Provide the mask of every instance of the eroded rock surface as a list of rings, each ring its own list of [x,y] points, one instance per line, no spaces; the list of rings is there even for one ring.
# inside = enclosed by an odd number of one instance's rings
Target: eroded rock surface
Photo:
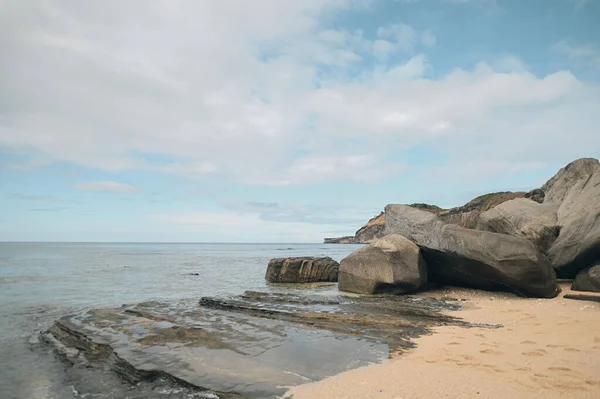
[[[366,244],[371,243],[384,236],[385,213],[381,212],[380,214],[372,218],[356,232],[354,236],[348,236],[332,238],[325,238],[323,243],[332,244]]]
[[[589,268],[580,271],[577,275],[572,285],[572,290],[581,291],[596,292],[600,292],[600,263],[599,263]]]
[[[268,265],[265,277],[267,281],[275,283],[302,283],[325,282],[338,282],[338,277],[339,263],[329,257],[293,257],[291,258],[279,258],[271,259]]]
[[[357,298],[338,296],[302,296],[255,292],[247,292],[242,296],[231,298],[201,298],[200,304],[151,302],[111,309],[97,309],[59,319],[43,337],[72,368],[98,368],[111,371],[132,384],[147,383],[159,380],[196,392],[206,398],[276,398],[283,394],[287,387],[313,381],[390,357],[413,345],[411,338],[428,333],[433,326],[446,325],[471,326],[460,319],[441,314],[440,310],[460,308],[459,302],[405,296]]]
[[[572,278],[581,270],[592,266],[595,262],[600,261],[600,162],[593,158],[585,158],[574,161],[563,168],[542,187],[545,192],[545,203],[551,203],[558,204],[558,224],[560,228],[560,234],[548,251],[548,255],[559,277]]]
[[[552,203],[542,204],[529,199],[521,198],[507,201],[487,211],[482,213],[479,217],[478,229],[498,233],[507,234],[513,236],[527,239],[533,242],[543,253],[547,252],[558,236],[559,230],[557,215],[558,208],[558,204]]]
[[[503,234],[468,229],[452,224],[446,225],[434,214],[405,205],[387,205],[386,210],[386,234],[401,234],[412,241],[420,247],[428,268],[428,279],[443,284],[458,285],[488,290],[509,290],[524,296],[541,297],[554,297],[560,292],[554,271],[546,258],[533,243],[528,240]]]
[[[364,294],[391,293],[397,294],[415,291],[427,282],[427,268],[418,246],[403,236],[396,234],[392,234],[380,239],[369,245],[353,252],[341,261],[338,286],[341,291],[345,291]]]

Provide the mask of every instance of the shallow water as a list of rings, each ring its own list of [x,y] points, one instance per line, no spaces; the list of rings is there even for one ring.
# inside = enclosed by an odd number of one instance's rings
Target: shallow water
[[[134,303],[151,300],[168,300],[194,303],[202,296],[236,296],[247,290],[269,291],[284,290],[297,293],[308,292],[334,296],[337,290],[336,285],[309,289],[267,286],[263,278],[269,258],[290,256],[325,255],[340,260],[361,245],[293,244],[178,244],[80,243],[0,243],[0,395],[3,399],[30,398],[62,399],[67,398],[189,398],[184,389],[174,390],[168,385],[154,384],[146,390],[143,386],[129,387],[122,384],[109,373],[90,371],[79,378],[86,381],[86,392],[79,392],[74,386],[62,363],[37,342],[38,332],[46,329],[59,317],[73,312],[96,307],[115,307],[125,303]]]

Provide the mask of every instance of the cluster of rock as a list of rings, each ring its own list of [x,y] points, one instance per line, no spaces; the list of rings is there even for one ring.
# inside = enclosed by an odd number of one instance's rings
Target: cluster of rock
[[[39,337],[65,362],[69,385],[82,397],[106,396],[107,391],[111,397],[227,399],[261,398],[270,399],[281,398],[289,387],[314,381],[346,371],[350,367],[359,367],[393,357],[415,346],[412,340],[431,331],[434,327],[447,325],[469,327],[474,325],[459,318],[441,313],[446,310],[458,310],[461,306],[458,300],[409,297],[349,297],[246,291],[243,295],[222,297],[202,297],[196,307],[185,301],[165,302],[153,301],[113,308],[94,309],[62,317]],[[89,384],[98,372],[109,372],[115,376],[102,374],[101,384]],[[481,328],[496,328],[500,326],[476,324]]]
[[[527,193],[499,193],[474,200],[460,211],[449,211],[426,204],[400,205],[388,205],[380,217],[384,221],[382,237],[354,252],[341,261],[338,280],[340,290],[366,294],[385,293],[405,293],[421,289],[428,283],[463,286],[489,290],[509,290],[524,296],[537,297],[554,297],[560,292],[556,278],[575,279],[573,290],[600,291],[600,163],[591,157],[574,161],[563,168],[541,188]],[[447,223],[453,216],[462,223]],[[464,226],[465,220],[472,226]]]
[[[433,205],[422,203],[418,203],[410,204],[410,206],[418,209],[427,211],[435,214],[444,222],[448,224],[455,224],[469,228],[476,228],[478,223],[479,218],[482,213],[504,202],[518,198],[526,198],[539,203],[544,203],[544,192],[540,189],[536,189],[529,192],[496,192],[478,196],[462,206],[446,209]],[[323,243],[330,244],[369,244],[385,236],[385,212],[381,212],[379,215],[371,219],[356,232],[354,236],[348,236],[332,238],[325,238]]]

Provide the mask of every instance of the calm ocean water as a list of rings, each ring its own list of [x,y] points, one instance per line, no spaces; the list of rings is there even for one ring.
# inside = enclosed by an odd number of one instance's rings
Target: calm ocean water
[[[124,303],[132,303],[149,300],[197,301],[199,297],[207,295],[227,296],[240,294],[247,290],[274,290],[263,281],[268,259],[275,257],[314,255],[330,256],[338,261],[360,246],[315,244],[222,244],[86,243],[0,243],[0,399],[45,398],[141,398],[150,396],[138,393],[134,387],[129,391],[117,386],[107,375],[93,374],[87,377],[88,392],[80,392],[74,388],[62,363],[36,341],[39,331],[47,329],[54,320],[63,315],[86,308],[119,306]],[[335,293],[336,286],[315,289],[324,294]]]

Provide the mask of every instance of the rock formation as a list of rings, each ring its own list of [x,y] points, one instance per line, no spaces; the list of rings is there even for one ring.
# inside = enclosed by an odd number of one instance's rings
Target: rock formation
[[[348,236],[336,238],[325,238],[323,243],[330,244],[368,244],[384,236],[384,229],[385,215],[383,211],[379,215],[371,219],[356,232],[354,236]]]
[[[319,258],[311,257],[296,257],[292,258],[279,258],[271,259],[268,265],[265,277],[267,281],[275,283],[301,283],[324,282],[338,282],[338,275],[339,263],[329,257],[323,257]]]
[[[522,192],[497,192],[482,195],[473,199],[466,204],[462,206],[440,211],[437,214],[442,221],[448,224],[456,224],[463,227],[473,229],[477,227],[479,216],[481,213],[493,208],[498,205],[510,200],[517,198],[522,198],[528,193]]]
[[[385,230],[386,234],[401,234],[419,246],[427,265],[429,280],[444,284],[457,285],[490,290],[510,290],[524,296],[541,297],[555,297],[559,291],[554,271],[545,256],[529,240],[496,233],[468,229],[452,224],[445,224],[435,214],[404,205],[388,205],[385,209],[386,215]]]
[[[499,192],[486,194],[475,198],[462,206],[449,209],[444,209],[437,206],[423,203],[415,203],[410,206],[436,214],[443,222],[457,224],[463,227],[474,228],[477,226],[479,215],[484,212],[506,201],[518,198],[529,198],[538,202],[543,202],[544,192],[538,189],[528,193],[522,192]],[[348,236],[333,238],[325,238],[323,243],[330,244],[368,244],[384,236],[385,213],[384,212],[373,218],[357,231],[354,236]]]
[[[149,301],[141,304],[91,310],[63,317],[40,337],[65,362],[70,384],[85,398],[90,381],[81,370],[102,370],[136,386],[136,394],[142,385],[148,395],[137,395],[129,391],[117,397],[155,398],[154,389],[165,388],[166,392],[186,392],[172,397],[216,399],[279,398],[292,386],[322,379],[348,370],[348,364],[359,367],[397,355],[413,347],[412,339],[428,333],[436,326],[449,325],[468,327],[473,325],[459,318],[443,314],[443,310],[457,310],[461,307],[458,301],[409,297],[370,297],[356,298],[266,293],[249,291],[239,296],[223,298],[203,297],[195,307],[184,301],[166,302]],[[496,328],[500,326],[476,325],[481,328]]]
[[[600,263],[599,263],[589,268],[581,271],[577,275],[572,285],[572,290],[581,291],[600,292]]]
[[[579,271],[588,267],[600,260],[600,163],[594,158],[584,158],[572,162],[562,169],[542,187],[546,195],[544,203],[559,204],[557,215],[560,232],[547,254],[560,277],[573,278]]]
[[[427,269],[419,247],[405,237],[396,234],[392,234],[378,240],[373,243],[354,252],[341,261],[339,275],[339,290],[364,294],[391,293],[405,293],[414,291],[421,287],[427,280]]]
[[[559,232],[559,228],[557,224],[557,216],[558,204],[551,203],[541,204],[526,198],[520,198],[507,201],[491,209],[482,213],[479,217],[477,229],[509,235],[528,239],[534,243],[544,253],[546,253],[557,237]]]

